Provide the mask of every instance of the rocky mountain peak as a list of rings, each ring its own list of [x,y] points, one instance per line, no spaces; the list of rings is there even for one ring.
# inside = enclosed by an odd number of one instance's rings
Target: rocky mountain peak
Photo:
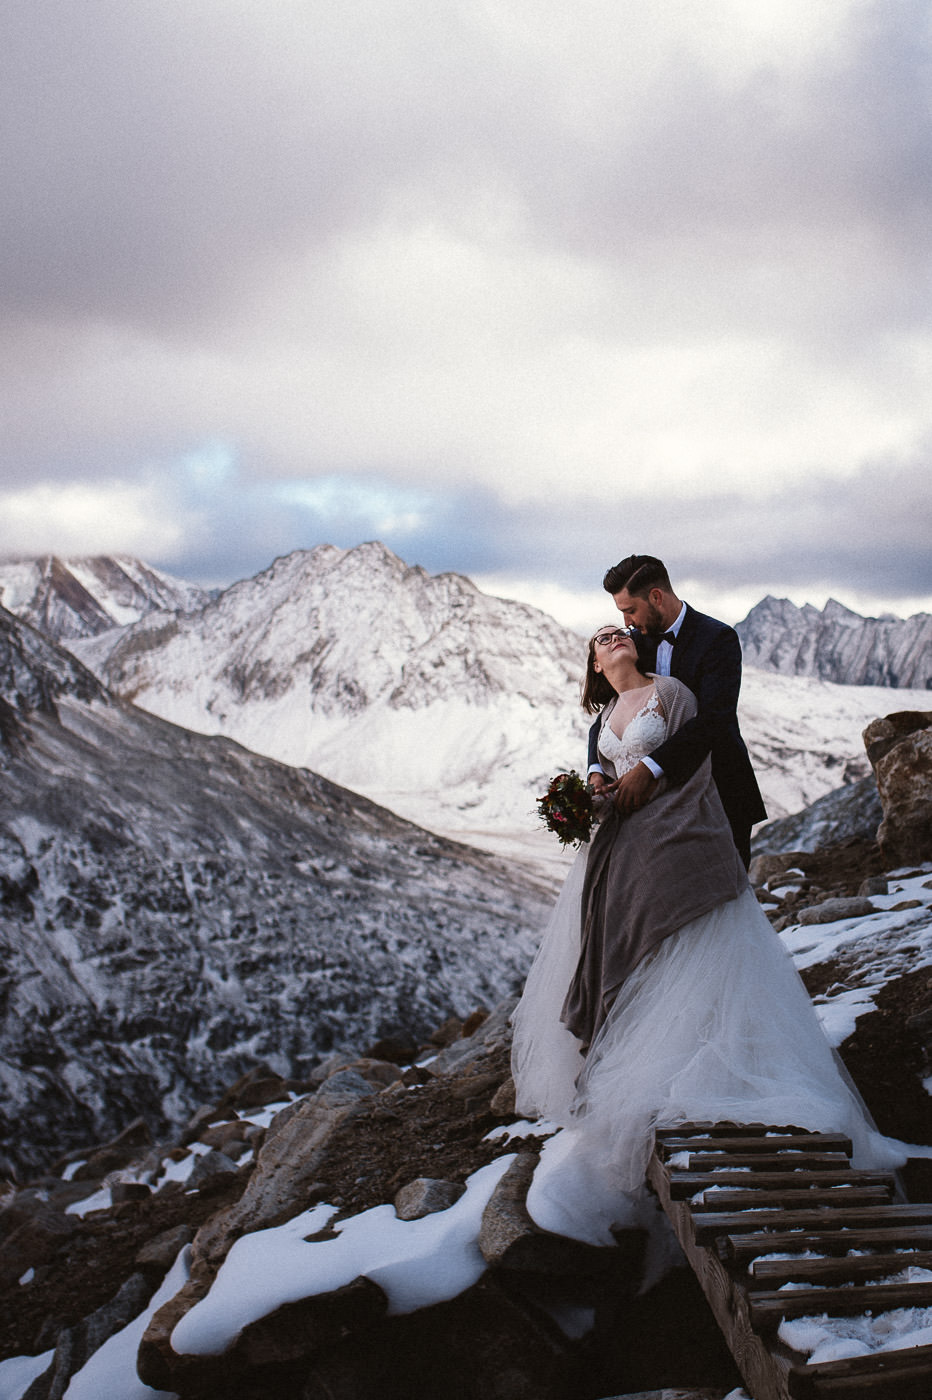
[[[107,701],[106,690],[93,674],[74,657],[58,648],[34,628],[20,621],[4,608],[0,607],[0,699],[10,717],[33,710],[56,714],[56,703],[61,696],[68,695],[83,701],[97,700]]]
[[[932,689],[932,616],[919,613],[907,619],[890,618],[864,618],[836,600],[830,598],[821,611],[809,604],[799,607],[788,600],[766,596],[737,627],[746,665],[786,675],[808,676],[841,684],[870,685]]]
[[[202,606],[210,596],[205,590],[163,572],[128,555],[67,557],[44,556],[0,563],[0,604],[35,626],[55,641],[96,636],[113,628],[130,624],[156,608],[188,612]]]

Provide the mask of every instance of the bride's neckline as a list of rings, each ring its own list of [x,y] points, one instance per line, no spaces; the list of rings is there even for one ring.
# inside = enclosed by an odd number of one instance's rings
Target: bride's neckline
[[[656,688],[652,681],[644,686],[640,686],[618,693],[607,722],[608,726],[617,738],[621,739],[628,725],[647,705]],[[621,725],[620,731],[616,726],[616,716]]]

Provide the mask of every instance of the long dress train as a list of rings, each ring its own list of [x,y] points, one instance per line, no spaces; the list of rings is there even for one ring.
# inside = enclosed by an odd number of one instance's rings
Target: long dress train
[[[580,953],[581,900],[589,852],[585,846],[578,854],[556,904],[514,1017],[513,1067],[519,1113],[548,1119],[566,1129],[546,1147],[527,1201],[539,1225],[597,1243],[611,1243],[610,1226],[643,1220],[643,1184],[653,1128],[691,1121],[761,1122],[846,1133],[852,1138],[855,1164],[874,1167],[899,1165],[906,1159],[901,1145],[881,1136],[870,1124],[857,1095],[844,1079],[799,975],[750,888],[686,924],[644,956],[621,985],[587,1053],[559,1017]],[[605,725],[599,749],[620,775],[656,746],[662,718],[651,698],[619,737]]]

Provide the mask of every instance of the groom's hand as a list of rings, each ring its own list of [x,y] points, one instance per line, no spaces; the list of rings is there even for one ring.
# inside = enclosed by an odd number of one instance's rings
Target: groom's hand
[[[655,778],[649,769],[641,761],[614,784],[615,803],[618,810],[624,814],[628,814],[640,808],[648,801]]]

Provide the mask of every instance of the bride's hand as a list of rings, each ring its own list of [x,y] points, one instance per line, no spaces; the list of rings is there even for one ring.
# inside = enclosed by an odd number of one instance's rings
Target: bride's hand
[[[590,786],[592,793],[592,802],[593,816],[596,823],[602,822],[612,809],[612,799],[617,782],[607,783],[602,775],[592,775],[599,779],[598,784],[590,779]]]

